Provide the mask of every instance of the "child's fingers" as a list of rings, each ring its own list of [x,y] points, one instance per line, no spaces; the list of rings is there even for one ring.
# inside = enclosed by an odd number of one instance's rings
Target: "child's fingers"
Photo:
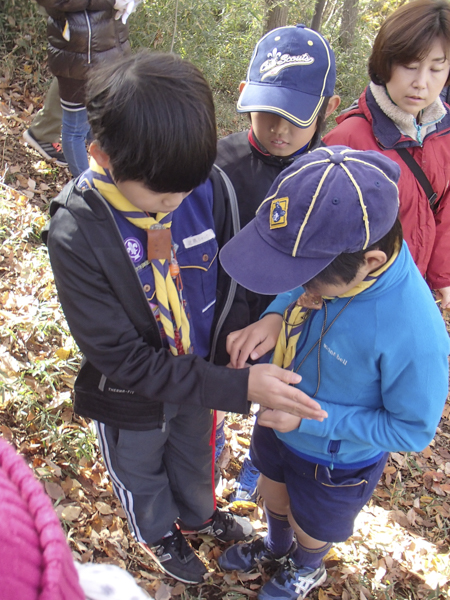
[[[261,341],[261,337],[259,332],[250,326],[240,331],[231,333],[227,338],[227,350],[230,356],[230,361],[235,368],[243,368],[247,362],[249,357],[259,345]]]
[[[250,357],[254,360],[256,360],[274,348],[278,337],[282,322],[282,316],[278,314],[269,314],[259,321],[250,325],[243,329],[229,334],[227,338],[227,350],[230,357],[231,364],[236,368],[243,368]]]
[[[297,417],[285,412],[278,410],[265,409],[263,412],[258,412],[258,424],[262,426],[269,427],[281,432],[289,432],[298,429],[302,420],[300,417]]]
[[[274,346],[273,342],[270,338],[266,338],[260,342],[250,353],[250,358],[253,360],[257,360],[272,350],[273,350]]]
[[[249,400],[269,408],[278,409],[299,417],[321,421],[328,416],[326,412],[321,409],[320,404],[308,396],[303,392],[289,384],[300,382],[301,377],[296,374],[286,371],[272,364],[260,364],[250,367],[249,374],[249,379],[248,396]]]
[[[243,368],[249,356],[249,351],[246,355],[246,341],[249,333],[245,329],[228,334],[226,346],[228,354],[230,355],[230,362],[234,368]]]

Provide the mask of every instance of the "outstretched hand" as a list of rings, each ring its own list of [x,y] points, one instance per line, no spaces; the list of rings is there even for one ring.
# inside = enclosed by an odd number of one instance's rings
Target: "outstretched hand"
[[[243,329],[230,333],[227,338],[227,351],[230,356],[230,363],[235,368],[243,368],[249,357],[253,360],[257,360],[275,347],[282,325],[282,315],[274,313],[270,313],[258,321],[250,325]]]
[[[271,409],[277,409],[298,417],[322,421],[328,416],[326,412],[321,409],[320,404],[299,389],[293,386],[301,382],[301,376],[296,373],[285,370],[273,364],[258,364],[250,367],[249,372],[248,395],[249,401]]]

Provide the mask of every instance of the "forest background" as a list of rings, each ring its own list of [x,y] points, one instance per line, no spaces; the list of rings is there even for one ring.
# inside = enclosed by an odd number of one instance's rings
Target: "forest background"
[[[210,570],[206,582],[199,586],[186,586],[162,575],[131,539],[123,510],[112,492],[91,424],[72,413],[73,385],[81,358],[61,311],[46,253],[39,235],[48,218],[48,204],[70,178],[68,170],[48,163],[22,142],[22,134],[42,105],[51,76],[47,67],[45,20],[33,0],[0,0],[0,435],[15,445],[45,486],[63,526],[75,557],[80,561],[107,562],[125,567],[156,600],[243,600],[254,598],[268,577],[263,571],[250,574],[222,573],[216,561],[225,546],[204,535],[191,540]],[[248,127],[248,119],[235,113],[239,82],[244,79],[254,45],[265,31],[280,25],[302,23],[321,30],[334,48],[337,62],[337,89],[344,109],[358,97],[368,81],[366,64],[374,37],[385,17],[407,0],[165,0],[144,0],[129,20],[132,47],[175,52],[199,66],[211,84],[215,96],[219,136]],[[325,585],[308,595],[313,600],[448,600],[450,585],[450,404],[448,400],[434,440],[422,453],[393,453],[371,501],[362,511],[353,536],[346,543],[336,545],[325,560],[329,577]],[[219,507],[230,507],[227,498],[249,444],[252,420],[230,415],[226,426],[227,445],[220,458],[224,488],[218,495]],[[261,506],[243,504],[230,508],[248,516],[259,533],[266,531]],[[450,313],[442,314],[450,331]]]
[[[367,61],[374,37],[384,18],[407,0],[284,0],[280,3],[276,0],[144,0],[129,19],[131,43],[134,49],[147,48],[165,52],[172,51],[193,62],[202,70],[215,92],[219,132],[228,132],[246,124],[246,120],[236,120],[234,108],[240,81],[244,79],[254,46],[263,33],[280,25],[302,23],[321,31],[329,41],[336,54],[337,76],[336,92],[342,97],[342,107],[350,106],[367,84]],[[27,0],[0,0],[0,54],[5,82],[14,80],[18,70],[24,70],[22,79],[28,86],[35,86],[44,91],[50,79],[46,64],[46,49],[45,20],[40,13],[36,2]]]

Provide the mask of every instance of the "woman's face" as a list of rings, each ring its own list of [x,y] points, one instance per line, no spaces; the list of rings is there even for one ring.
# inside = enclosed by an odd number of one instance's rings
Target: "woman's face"
[[[447,80],[449,74],[450,64],[445,52],[444,47],[440,39],[436,39],[433,43],[428,54],[422,61],[418,61],[405,65],[394,65],[391,74],[391,78],[386,85],[387,90],[392,101],[404,111],[417,117],[421,110],[432,104],[438,97]]]

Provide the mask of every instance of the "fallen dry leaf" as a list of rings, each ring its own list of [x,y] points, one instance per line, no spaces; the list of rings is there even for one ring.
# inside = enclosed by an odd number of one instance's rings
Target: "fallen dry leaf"
[[[155,600],[169,600],[172,596],[172,588],[168,585],[163,582],[162,581],[155,595]]]
[[[44,486],[47,493],[53,500],[58,500],[61,498],[65,499],[65,494],[62,487],[58,484],[53,482],[45,482]]]
[[[76,521],[79,517],[82,510],[80,506],[73,505],[63,506],[59,505],[55,509],[57,513],[62,520],[69,521]]]

